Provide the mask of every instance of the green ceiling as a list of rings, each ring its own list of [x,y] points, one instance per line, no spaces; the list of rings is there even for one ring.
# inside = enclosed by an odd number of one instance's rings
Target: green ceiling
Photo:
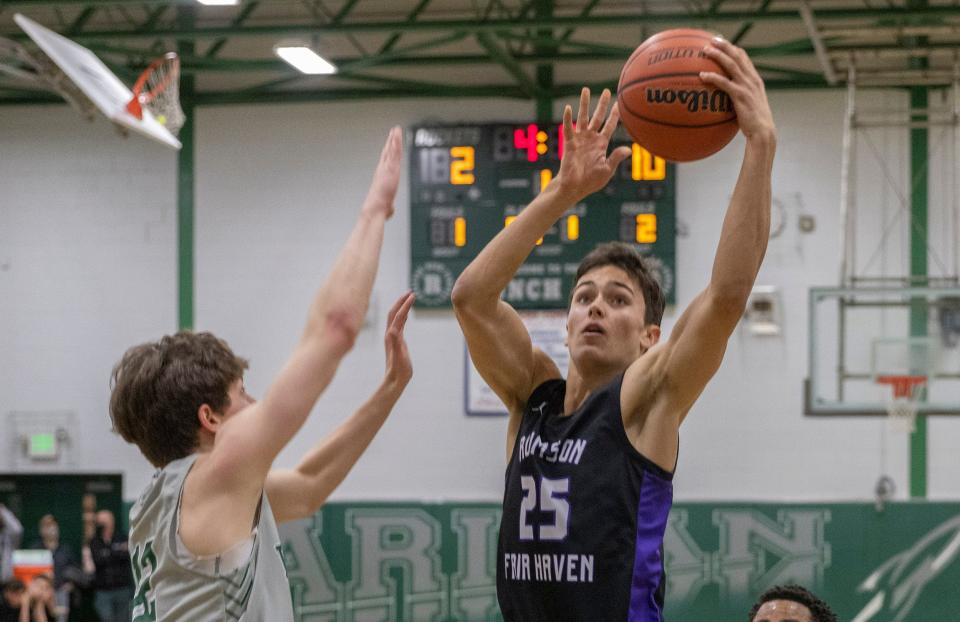
[[[627,1],[609,0],[247,0],[233,7],[204,7],[191,0],[0,0],[0,36],[34,49],[11,19],[18,11],[90,48],[128,83],[155,57],[170,49],[180,52],[184,75],[191,76],[195,104],[347,100],[394,97],[507,97],[542,101],[577,93],[581,84],[615,88],[620,66],[642,39],[662,29],[685,26],[710,29],[747,48],[771,88],[812,88],[828,86],[828,75],[841,87],[851,64],[856,66],[857,82],[867,86],[945,85],[951,83],[960,54],[960,1],[834,0],[808,3],[796,0]],[[301,76],[272,54],[273,44],[295,38],[315,45],[340,68],[336,77]],[[26,104],[53,101],[57,98],[14,75],[26,69],[13,56],[0,56],[0,63],[13,70],[0,74],[0,103]]]

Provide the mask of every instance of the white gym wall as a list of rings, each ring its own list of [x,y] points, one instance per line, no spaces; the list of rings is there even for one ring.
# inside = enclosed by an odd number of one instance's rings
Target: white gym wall
[[[137,450],[110,433],[107,412],[109,370],[125,347],[176,330],[176,159],[173,152],[136,137],[121,141],[104,122],[85,124],[66,106],[0,109],[0,417],[11,411],[75,410],[79,419],[74,469],[124,471],[127,497],[134,499],[153,471]],[[353,224],[386,133],[392,124],[526,119],[533,113],[531,103],[495,100],[408,100],[312,104],[211,107],[198,110],[196,133],[196,329],[215,331],[252,362],[246,383],[255,395],[263,392],[298,338],[308,305]],[[882,445],[901,498],[907,489],[907,436],[882,433],[882,420],[804,418],[801,389],[807,362],[807,291],[810,286],[837,284],[840,257],[839,198],[843,91],[771,92],[780,138],[774,173],[774,194],[790,218],[784,233],[772,242],[757,284],[778,286],[782,294],[785,327],[780,337],[762,338],[735,331],[723,366],[682,427],[676,499],[846,500],[870,498],[879,472]],[[463,341],[451,312],[414,312],[406,330],[415,369],[413,381],[379,436],[334,497],[340,499],[499,499],[502,495],[505,419],[466,417],[463,412]],[[409,223],[405,170],[394,220],[389,221],[370,321],[310,420],[277,461],[286,467],[362,402],[379,381],[383,369],[382,328],[388,308],[407,287]],[[664,333],[708,280],[723,214],[738,172],[743,143],[740,137],[719,154],[704,161],[678,167],[677,217],[684,234],[677,240],[677,307],[665,316]],[[960,420],[934,417],[929,426],[929,498],[958,497]],[[898,171],[907,153],[907,143],[882,141]],[[795,226],[801,209],[816,218],[816,230],[802,235]],[[0,425],[0,470],[12,443],[10,427]],[[860,177],[863,192],[880,187],[879,167]],[[880,193],[880,202],[860,199],[860,214],[894,200]],[[864,100],[893,101],[896,95],[871,92]],[[943,186],[941,168],[931,169],[931,186]]]

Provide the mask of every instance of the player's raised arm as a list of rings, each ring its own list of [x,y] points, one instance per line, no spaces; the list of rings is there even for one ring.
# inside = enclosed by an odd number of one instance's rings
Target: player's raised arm
[[[274,458],[301,426],[321,393],[329,383],[342,358],[352,347],[366,313],[382,246],[385,221],[392,216],[394,199],[399,181],[402,152],[402,130],[397,127],[391,130],[355,226],[326,281],[313,300],[302,336],[293,353],[260,402],[249,407],[230,418],[215,423],[218,428],[208,470],[217,473],[219,487],[233,485],[250,489],[258,494]]]
[[[577,127],[573,127],[572,110],[568,105],[564,112],[565,153],[557,176],[517,218],[491,241],[458,278],[452,293],[454,308],[467,342],[473,360],[482,377],[505,403],[513,415],[518,414],[532,390],[545,379],[559,376],[559,372],[547,356],[533,348],[528,334],[518,315],[500,296],[538,241],[565,211],[591,193],[606,186],[618,165],[629,155],[629,149],[619,148],[608,156],[607,149],[619,118],[616,107],[607,115],[611,97],[609,91],[604,91],[592,117],[588,119],[590,104],[589,89],[584,89],[581,96]],[[512,417],[510,433],[514,431],[516,417]]]
[[[776,130],[762,80],[745,51],[721,38],[706,48],[707,55],[721,65],[730,77],[712,73],[700,74],[703,81],[726,91],[733,100],[740,128],[747,140],[741,169],[724,221],[709,284],[684,312],[663,348],[664,371],[668,380],[668,409],[678,417],[678,424],[720,365],[728,339],[742,315],[765,253],[769,234],[771,194],[771,174],[776,144]],[[633,366],[627,373],[625,386],[632,381]]]
[[[328,497],[345,478],[383,424],[411,378],[413,371],[403,332],[409,311],[414,301],[414,294],[408,293],[396,301],[388,315],[385,339],[386,371],[382,383],[364,404],[306,455],[294,469],[273,469],[267,476],[265,488],[277,521],[282,522],[307,517],[316,512]]]

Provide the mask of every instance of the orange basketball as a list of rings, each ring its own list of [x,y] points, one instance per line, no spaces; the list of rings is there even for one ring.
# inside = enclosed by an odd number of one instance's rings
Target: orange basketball
[[[653,154],[672,161],[683,162],[705,158],[723,148],[739,130],[732,100],[724,91],[705,84],[699,77],[701,70],[727,74],[723,69],[703,53],[703,48],[716,36],[706,31],[697,29],[674,29],[661,32],[649,38],[636,49],[623,67],[618,87],[619,109],[623,124],[635,141]]]

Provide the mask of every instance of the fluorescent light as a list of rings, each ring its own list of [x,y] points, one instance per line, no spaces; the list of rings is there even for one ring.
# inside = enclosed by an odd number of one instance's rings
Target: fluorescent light
[[[196,0],[201,4],[209,6],[231,6],[239,4],[239,0]]]
[[[275,53],[302,73],[315,75],[320,74],[331,74],[336,73],[337,68],[332,64],[318,55],[315,51],[308,47],[303,45],[279,45],[274,48]]]

